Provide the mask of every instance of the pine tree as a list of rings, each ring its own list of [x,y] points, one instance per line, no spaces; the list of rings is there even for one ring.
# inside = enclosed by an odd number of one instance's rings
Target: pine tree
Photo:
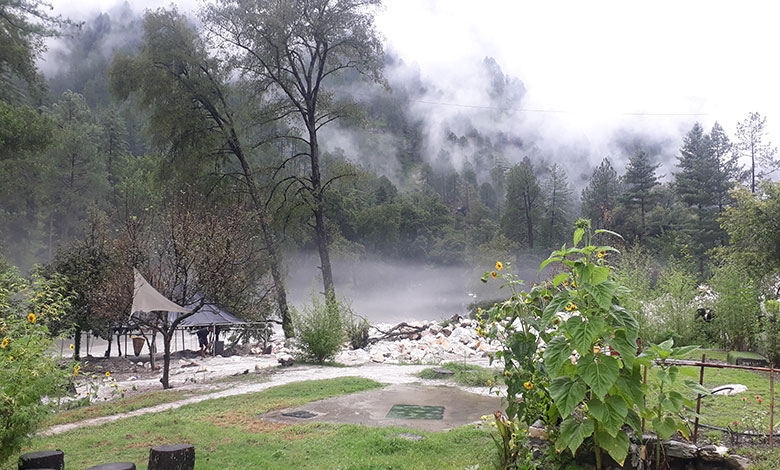
[[[572,191],[569,184],[565,170],[556,163],[549,167],[549,172],[543,184],[544,194],[547,195],[544,206],[544,229],[546,245],[556,245],[564,239],[568,234],[570,230],[571,220],[571,207]]]
[[[729,191],[734,183],[742,179],[744,175],[744,171],[739,164],[737,160],[738,156],[735,152],[734,146],[721,126],[716,122],[713,126],[709,136],[709,149],[714,166],[713,169],[713,180],[710,186],[714,197],[714,201],[718,208],[718,214],[722,213],[724,209],[729,203],[730,198]]]
[[[617,204],[618,198],[622,191],[622,186],[616,171],[611,164],[609,158],[604,158],[599,166],[594,171],[586,187],[582,192],[582,216],[590,219],[594,228],[613,228],[613,212]]]
[[[645,150],[638,150],[630,157],[623,180],[625,189],[621,199],[623,203],[629,207],[638,207],[640,212],[640,230],[639,234],[640,238],[646,233],[646,213],[651,209],[653,201],[653,188],[659,184],[658,177],[655,172],[659,168],[660,164],[653,164],[650,156]]]
[[[678,167],[680,171],[674,174],[674,184],[675,190],[692,217],[680,217],[686,221],[681,224],[681,231],[687,236],[691,253],[698,261],[699,272],[703,273],[708,250],[714,247],[721,238],[721,233],[717,218],[717,198],[713,189],[713,185],[717,178],[718,173],[710,136],[706,135],[701,125],[697,122],[684,138],[678,159]]]
[[[507,176],[507,195],[506,208],[502,218],[502,228],[505,236],[511,240],[523,243],[529,248],[534,248],[534,233],[539,222],[539,213],[542,208],[542,193],[530,161],[526,156],[521,163],[512,167]]]

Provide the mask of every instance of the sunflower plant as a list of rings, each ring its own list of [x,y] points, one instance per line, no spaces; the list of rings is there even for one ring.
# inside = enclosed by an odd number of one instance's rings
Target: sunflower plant
[[[50,352],[54,342],[46,325],[49,321],[56,320],[69,303],[61,282],[34,277],[31,283],[20,276],[15,269],[0,264],[0,464],[13,457],[20,449],[28,437],[37,430],[38,424],[49,411],[52,399],[65,394],[71,371],[60,367]]]
[[[602,466],[602,449],[622,465],[631,444],[622,426],[627,425],[639,432],[641,428],[640,414],[644,409],[644,395],[636,344],[639,326],[633,315],[621,306],[621,299],[628,291],[613,280],[608,262],[610,253],[618,252],[613,246],[593,244],[596,237],[620,235],[604,230],[592,231],[588,220],[580,219],[576,224],[571,247],[564,246],[550,255],[540,266],[540,271],[553,263],[560,271],[553,279],[533,286],[526,293],[515,288],[522,282],[515,278],[492,271],[485,274],[483,281],[500,276],[506,279],[512,291],[511,299],[488,310],[489,334],[501,340],[503,347],[495,356],[504,360],[505,370],[512,377],[507,382],[508,415],[528,422],[538,416],[548,423],[561,422],[554,436],[556,450],[576,453],[587,439],[592,441],[598,469]]]

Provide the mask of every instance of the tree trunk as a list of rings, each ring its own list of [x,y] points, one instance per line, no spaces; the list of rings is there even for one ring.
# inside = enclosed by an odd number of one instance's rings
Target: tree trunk
[[[74,346],[73,359],[77,361],[80,360],[80,356],[81,334],[81,328],[77,326],[74,333]]]
[[[252,202],[259,216],[264,245],[268,251],[275,296],[284,333],[286,338],[292,337],[294,333],[287,302],[284,280],[280,267],[281,263],[281,257],[274,239],[273,230],[268,224],[268,220],[266,208],[260,198],[248,162],[243,154],[243,150],[235,130],[231,128],[229,141],[233,152],[239,160]]]
[[[18,470],[35,469],[51,469],[62,470],[64,467],[64,453],[60,450],[53,451],[41,451],[24,454],[19,457]]]
[[[314,121],[309,126],[309,138],[311,165],[311,172],[312,194],[314,199],[315,233],[317,246],[321,261],[321,268],[323,281],[324,293],[327,296],[333,295],[335,299],[335,291],[329,254],[328,245],[328,236],[324,219],[324,203],[322,191],[321,175],[319,165],[319,150]]]
[[[170,329],[172,330],[163,332],[164,346],[163,367],[162,376],[160,382],[162,383],[163,389],[167,389],[171,388],[169,382],[170,356],[171,352],[170,347],[171,339],[175,331],[176,330]]]
[[[165,445],[153,447],[150,450],[148,470],[193,470],[195,465],[195,451],[194,446],[187,444],[179,444],[175,445]]]
[[[121,336],[119,331],[118,329],[116,334],[117,338],[117,343],[118,356],[120,357],[122,356],[121,341]]]

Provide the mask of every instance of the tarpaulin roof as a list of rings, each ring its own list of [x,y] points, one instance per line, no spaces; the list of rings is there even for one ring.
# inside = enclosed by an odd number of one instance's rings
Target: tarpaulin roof
[[[186,313],[192,310],[180,306],[166,298],[147,282],[145,278],[134,268],[134,293],[130,315],[132,315],[137,312],[142,312],[146,313],[156,311],[182,312]]]
[[[202,308],[192,315],[182,321],[178,327],[189,327],[213,325],[242,325],[247,323],[215,305],[211,304],[205,304]],[[175,312],[169,312],[169,320],[172,321],[180,315]]]

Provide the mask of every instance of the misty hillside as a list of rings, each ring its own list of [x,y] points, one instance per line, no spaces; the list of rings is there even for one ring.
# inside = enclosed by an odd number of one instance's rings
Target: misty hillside
[[[250,210],[258,219],[251,244],[257,245],[251,277],[262,284],[262,300],[271,304],[275,285],[285,281],[296,304],[334,286],[372,318],[414,316],[436,318],[463,311],[470,302],[498,297],[496,290],[480,291],[479,274],[498,260],[511,263],[526,278],[539,280],[534,268],[550,251],[569,241],[573,222],[581,216],[651,253],[662,264],[688,258],[702,279],[710,273],[714,251],[729,241],[718,220],[734,201],[728,191],[736,184],[754,185],[776,176],[777,160],[766,141],[767,119],[754,112],[731,133],[716,122],[704,129],[694,115],[673,118],[676,134],[659,132],[652,123],[642,128],[631,115],[600,134],[609,135],[606,147],[576,132],[551,134],[556,110],[537,107],[522,76],[513,76],[491,55],[456,64],[452,77],[435,77],[393,47],[392,38],[380,38],[373,23],[322,63],[324,69],[308,69],[306,59],[323,60],[303,38],[296,46],[295,70],[279,66],[272,74],[273,52],[254,53],[230,10],[216,7],[140,10],[126,2],[65,24],[40,15],[56,28],[41,31],[29,56],[4,58],[3,130],[0,245],[7,261],[23,269],[61,266],[78,250],[122,250],[133,246],[131,264],[150,263],[140,246],[159,242],[158,233],[197,203],[199,218]],[[424,300],[398,308],[373,296],[360,299],[365,281],[378,288],[419,286],[411,297],[442,297],[449,301]],[[442,286],[411,280],[427,270]],[[751,160],[750,145],[766,147],[766,157]]]

